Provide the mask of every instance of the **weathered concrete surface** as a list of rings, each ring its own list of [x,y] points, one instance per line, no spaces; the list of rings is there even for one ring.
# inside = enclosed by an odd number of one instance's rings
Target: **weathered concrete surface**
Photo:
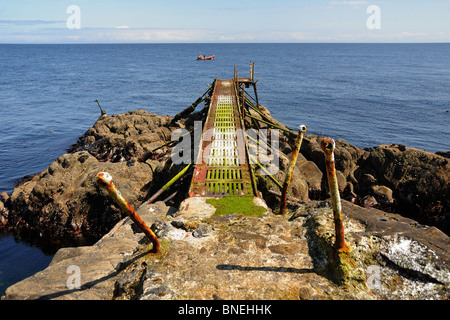
[[[150,248],[142,234],[134,231],[130,222],[123,220],[112,230],[93,246],[61,249],[47,269],[8,288],[3,299],[374,299],[449,299],[448,289],[450,272],[448,252],[450,241],[447,236],[434,227],[422,226],[411,220],[371,208],[367,209],[343,202],[347,242],[353,250],[343,265],[335,265],[330,256],[334,235],[331,208],[327,201],[308,201],[289,205],[293,216],[278,216],[269,211],[261,217],[243,216],[232,213],[218,217],[204,214],[200,216],[189,214],[185,216],[160,202],[141,206],[138,212],[155,230],[161,241],[161,254],[149,254]],[[71,275],[66,272],[70,265],[80,266],[81,289],[67,289],[67,281]]]
[[[126,265],[132,262],[132,256],[145,240],[144,234],[139,232],[128,217],[123,219],[108,233],[92,246],[62,248],[57,252],[49,266],[45,269],[7,289],[5,295],[7,299],[51,299],[84,300],[111,299],[117,275],[124,269]],[[161,207],[156,203],[145,212],[137,211],[147,223],[151,223],[153,219],[164,216],[169,212],[170,208],[164,205]],[[68,267],[75,266],[79,268],[80,282],[80,289],[72,288],[77,282],[70,279],[77,274]]]

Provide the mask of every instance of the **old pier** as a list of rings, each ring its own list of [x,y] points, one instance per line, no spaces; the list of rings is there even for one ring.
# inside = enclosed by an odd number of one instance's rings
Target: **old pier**
[[[363,181],[348,168],[342,168],[343,158],[350,163],[357,162],[365,178],[385,177],[391,164],[372,166],[373,159],[396,157],[396,162],[410,161],[410,168],[402,166],[405,172],[419,172],[415,169],[429,163],[426,176],[448,176],[448,161],[440,156],[394,145],[378,147],[370,151],[362,150],[345,143],[310,134],[303,138],[307,127],[302,124],[297,132],[290,130],[270,116],[270,112],[259,104],[252,62],[249,78],[240,77],[236,66],[232,80],[217,79],[201,97],[174,117],[156,115],[143,110],[110,116],[99,106],[102,115],[69,152],[58,159],[44,171],[18,187],[9,200],[8,224],[14,227],[31,226],[40,233],[47,229],[66,236],[89,234],[100,220],[105,226],[100,239],[94,245],[60,248],[47,268],[9,287],[1,299],[370,299],[449,299],[449,237],[436,228],[420,224],[414,220],[372,208],[364,208],[340,198],[341,188],[351,180],[359,188],[352,197],[364,196]],[[177,129],[185,129],[179,136],[195,142],[182,164],[173,162],[173,152],[184,143],[172,135]],[[272,149],[280,152],[279,172],[275,173],[263,158],[272,155]],[[306,181],[319,188],[328,199],[309,197]],[[268,206],[259,215],[255,204],[242,213],[241,207],[261,202],[258,198],[266,199]],[[215,211],[199,212],[198,202],[214,207]],[[280,131],[280,151],[274,145],[273,135]],[[268,140],[251,134],[251,130],[267,133]],[[270,148],[270,154],[260,154],[260,148]],[[201,102],[205,102],[204,110],[194,112]],[[105,189],[119,207],[100,189]],[[203,125],[197,132],[195,121]],[[51,226],[52,220],[65,222]],[[121,208],[129,217],[118,214]],[[117,190],[111,181],[114,175]],[[107,218],[115,222],[109,226]],[[45,205],[36,203],[44,199]],[[443,183],[442,190],[449,190]]]

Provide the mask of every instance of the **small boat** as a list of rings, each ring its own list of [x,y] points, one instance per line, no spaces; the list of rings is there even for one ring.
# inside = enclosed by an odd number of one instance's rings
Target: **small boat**
[[[214,60],[215,55],[208,56],[204,55],[202,55],[199,51],[199,55],[197,56],[197,60]]]

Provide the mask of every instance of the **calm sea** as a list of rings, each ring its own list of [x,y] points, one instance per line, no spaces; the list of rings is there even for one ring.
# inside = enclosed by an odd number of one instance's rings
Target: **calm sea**
[[[292,128],[305,123],[309,133],[326,135],[336,139],[341,138],[361,148],[385,144],[396,143],[433,152],[450,150],[450,44],[103,44],[99,45],[0,45],[0,192],[11,192],[17,179],[43,170],[72,144],[95,122],[99,114],[96,98],[109,115],[137,109],[143,109],[163,115],[174,115],[196,100],[215,78],[227,79],[233,77],[233,66],[236,62],[241,78],[249,75],[249,62],[254,61],[260,103],[269,108],[273,116]],[[10,285],[46,267],[51,259],[51,254],[45,254],[38,248],[5,235],[0,240],[0,295]],[[215,61],[195,61],[198,52],[208,55],[215,54]]]

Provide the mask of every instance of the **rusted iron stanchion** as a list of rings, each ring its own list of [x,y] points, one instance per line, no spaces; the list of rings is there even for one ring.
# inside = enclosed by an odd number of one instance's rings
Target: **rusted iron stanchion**
[[[251,79],[254,84],[254,80],[255,68],[255,64],[253,61],[252,66],[252,70]]]
[[[281,199],[280,210],[280,214],[286,214],[287,212],[286,206],[287,198],[287,190],[292,177],[292,176],[297,159],[298,155],[303,139],[305,133],[307,129],[305,125],[300,125],[297,138],[296,137],[294,148],[291,155],[290,162],[288,169],[285,176],[285,180],[283,186]]]
[[[257,118],[251,115],[248,112],[244,115],[247,117],[254,119],[258,121],[266,124],[282,131],[287,133],[290,136],[295,136],[297,135],[294,130],[293,132],[292,130],[283,128],[277,125],[272,122]]]
[[[95,101],[98,105],[99,109],[100,109],[102,117],[104,115],[106,115],[106,111],[102,109],[98,100],[96,100]]]
[[[144,233],[147,237],[153,244],[152,252],[157,253],[160,251],[160,246],[159,241],[157,237],[154,233],[145,223],[142,219],[135,211],[129,203],[124,199],[119,190],[117,190],[112,180],[112,176],[106,172],[101,172],[97,174],[96,180],[96,184],[101,188],[107,191],[114,200],[127,214],[132,220]]]
[[[214,82],[210,85],[212,86],[208,85],[208,89],[206,92],[187,108],[180,112],[172,119],[171,123],[173,124],[177,121],[181,119],[186,117],[194,111],[199,104],[207,99],[207,95],[213,90],[215,83],[215,79]]]
[[[320,144],[325,156],[325,161],[328,181],[330,192],[331,201],[333,210],[335,227],[336,238],[335,243],[335,247],[338,252],[348,252],[349,248],[346,243],[344,237],[344,231],[342,215],[341,202],[335,168],[334,152],[335,146],[335,141],[330,138],[324,138]]]
[[[252,155],[249,155],[250,161],[251,159],[253,163],[258,165],[263,172],[264,170],[265,175],[267,175],[280,189],[281,191],[282,187],[281,183],[276,180],[263,165],[258,162]]]
[[[160,189],[146,202],[151,203],[155,200],[155,199],[165,191],[176,181],[182,176],[184,175],[191,165],[191,163],[190,163],[173,178]]]

